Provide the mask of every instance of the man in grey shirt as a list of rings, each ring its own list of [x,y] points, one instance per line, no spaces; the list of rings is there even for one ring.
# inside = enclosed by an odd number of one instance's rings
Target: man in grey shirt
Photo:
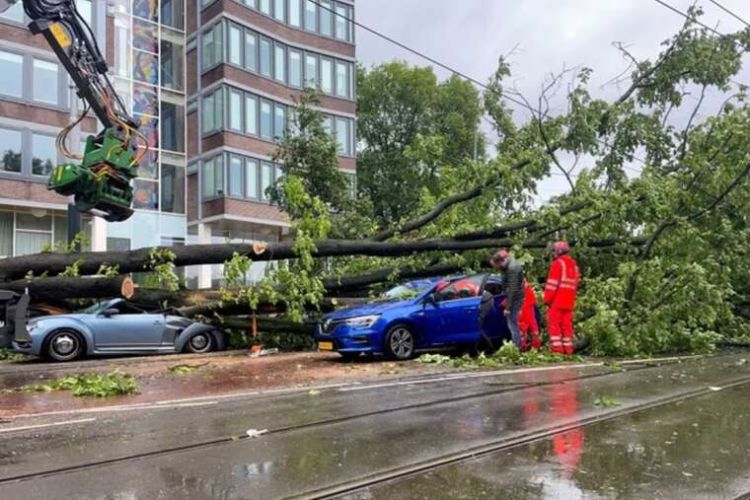
[[[512,257],[509,251],[502,249],[491,258],[490,263],[494,269],[502,271],[503,275],[503,290],[506,297],[506,303],[504,313],[507,319],[509,329],[511,333],[513,342],[521,349],[521,337],[519,323],[519,317],[524,301],[524,271],[522,265]]]

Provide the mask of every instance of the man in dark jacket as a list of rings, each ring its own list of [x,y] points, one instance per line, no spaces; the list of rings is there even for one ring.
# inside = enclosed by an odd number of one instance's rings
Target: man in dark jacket
[[[513,342],[520,348],[521,346],[521,336],[519,322],[519,317],[524,301],[525,294],[524,283],[524,273],[522,265],[512,257],[509,251],[502,249],[491,258],[490,263],[494,269],[499,270],[503,272],[503,290],[506,297],[506,304],[504,312],[507,319],[509,329],[511,333]]]

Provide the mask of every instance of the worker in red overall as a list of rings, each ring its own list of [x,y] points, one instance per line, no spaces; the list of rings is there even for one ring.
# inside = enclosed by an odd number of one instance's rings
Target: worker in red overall
[[[524,301],[519,318],[519,326],[521,333],[521,350],[526,351],[530,349],[539,350],[542,344],[536,317],[536,296],[533,288],[526,280],[524,283],[524,292],[525,296]]]
[[[548,307],[547,320],[551,346],[551,352],[568,355],[573,355],[573,315],[580,277],[579,269],[575,260],[568,255],[570,248],[568,242],[560,241],[554,244],[552,248],[552,261],[547,280],[544,293],[544,302]]]

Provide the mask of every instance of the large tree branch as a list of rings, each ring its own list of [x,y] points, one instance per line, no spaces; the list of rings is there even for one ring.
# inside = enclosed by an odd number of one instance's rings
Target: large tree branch
[[[51,275],[57,275],[73,264],[78,265],[80,275],[92,275],[98,273],[102,265],[118,265],[121,273],[141,272],[148,271],[148,266],[152,259],[153,248],[144,248],[139,250],[112,252],[88,252],[77,254],[43,253],[0,260],[0,280],[9,280],[22,278],[32,271],[39,274],[46,272]],[[396,242],[378,242],[366,240],[325,240],[316,242],[317,251],[313,253],[316,258],[352,256],[400,257],[429,252],[455,252],[512,246],[514,242],[506,239],[488,239],[476,241],[459,241],[451,239],[430,239],[423,240]],[[273,261],[297,258],[294,241],[268,244],[257,253],[250,244],[212,244],[162,248],[174,254],[173,264],[178,267],[209,264],[221,264],[232,259],[235,254],[248,257],[254,261]]]
[[[405,234],[423,227],[432,222],[442,215],[448,209],[458,204],[466,202],[481,196],[486,190],[495,187],[501,182],[502,178],[498,176],[468,190],[451,196],[441,201],[429,212],[415,219],[408,221],[398,228],[386,229],[369,238],[373,241],[384,241],[398,234]],[[511,166],[511,170],[518,170],[523,168],[528,165],[531,161],[527,159],[517,162]]]
[[[1,284],[0,288],[20,293],[28,292],[33,302],[49,302],[58,303],[70,298],[84,298],[123,297],[129,299],[134,296],[136,290],[132,280],[129,276],[106,277],[94,276],[92,277],[63,277],[24,279]]]

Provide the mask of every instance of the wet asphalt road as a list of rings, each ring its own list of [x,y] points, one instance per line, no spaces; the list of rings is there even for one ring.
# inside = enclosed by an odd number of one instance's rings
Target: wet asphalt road
[[[621,372],[598,366],[503,374],[480,374],[418,378],[393,385],[366,384],[272,395],[196,401],[174,407],[126,409],[51,416],[12,423],[13,427],[58,424],[53,427],[11,431],[0,426],[0,499],[211,498],[249,499],[338,495],[355,498],[733,498],[750,491],[750,366],[744,353],[660,366],[636,366]],[[258,438],[247,438],[247,429],[269,430]]]

